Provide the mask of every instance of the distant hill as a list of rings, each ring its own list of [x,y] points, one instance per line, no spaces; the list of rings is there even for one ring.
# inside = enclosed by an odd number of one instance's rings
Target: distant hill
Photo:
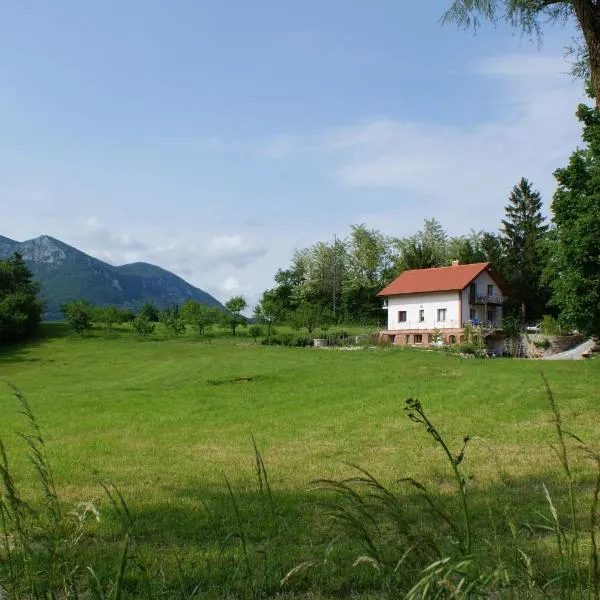
[[[35,279],[41,286],[41,295],[45,302],[44,319],[49,320],[62,319],[60,304],[76,299],[86,299],[96,306],[112,304],[120,307],[138,309],[145,301],[150,301],[160,308],[174,304],[181,304],[187,299],[196,299],[203,303],[226,310],[222,304],[208,293],[191,285],[171,272],[147,263],[134,263],[121,266],[112,266],[56,239],[44,235],[31,240],[19,242],[0,236],[0,259],[5,259],[16,251],[22,254]]]

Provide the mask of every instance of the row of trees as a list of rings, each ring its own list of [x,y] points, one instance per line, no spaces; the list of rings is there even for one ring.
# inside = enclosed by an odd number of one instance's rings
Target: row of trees
[[[276,286],[264,293],[257,309],[257,315],[267,314],[274,318],[310,327],[324,321],[377,323],[382,319],[381,302],[375,295],[403,270],[446,266],[457,258],[462,264],[490,261],[496,266],[512,288],[513,309],[520,312],[528,319],[537,319],[548,309],[549,289],[544,283],[543,272],[549,256],[549,228],[541,213],[542,199],[525,178],[512,189],[499,232],[472,231],[467,235],[450,237],[436,219],[426,220],[423,229],[405,239],[387,236],[362,224],[353,226],[347,238],[318,243],[295,253],[288,268],[279,270],[275,276]]]
[[[577,114],[584,127],[583,139],[587,146],[575,152],[566,167],[555,171],[558,187],[552,203],[553,222],[547,223],[542,213],[542,198],[527,179],[521,179],[511,191],[498,232],[472,231],[467,235],[450,237],[436,219],[425,220],[423,229],[406,238],[389,237],[362,224],[353,226],[348,237],[327,242],[319,242],[295,253],[288,268],[278,270],[275,276],[276,286],[264,292],[254,314],[266,322],[287,321],[311,330],[318,326],[333,322],[380,322],[382,314],[376,293],[404,270],[445,266],[457,258],[462,264],[491,261],[512,289],[505,311],[517,321],[536,321],[546,314],[559,316],[562,326],[600,336],[600,110],[581,105]]]
[[[246,326],[247,320],[241,313],[247,306],[246,300],[240,296],[235,296],[226,302],[227,311],[212,307],[193,299],[186,300],[181,307],[174,305],[161,310],[150,302],[145,303],[138,312],[128,308],[120,309],[115,306],[93,307],[88,300],[78,300],[63,304],[61,308],[67,322],[76,333],[84,333],[92,328],[94,323],[101,324],[110,332],[116,324],[131,323],[135,333],[145,336],[154,332],[156,323],[161,322],[170,334],[177,336],[186,332],[186,326],[193,327],[199,335],[206,335],[214,325],[219,324],[230,329],[234,336],[240,326]]]

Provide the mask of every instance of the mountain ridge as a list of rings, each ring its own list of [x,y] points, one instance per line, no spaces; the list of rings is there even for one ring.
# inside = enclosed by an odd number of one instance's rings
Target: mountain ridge
[[[44,319],[49,320],[63,319],[60,304],[78,299],[86,299],[96,306],[115,305],[121,308],[139,309],[144,302],[151,301],[159,308],[181,303],[188,299],[195,299],[205,304],[225,310],[224,306],[215,298],[203,290],[190,284],[180,277],[161,267],[143,262],[129,263],[117,266],[109,264],[51,236],[41,235],[35,238],[19,242],[0,235],[0,259],[5,259],[15,252],[20,252],[41,288],[40,295],[45,302]]]

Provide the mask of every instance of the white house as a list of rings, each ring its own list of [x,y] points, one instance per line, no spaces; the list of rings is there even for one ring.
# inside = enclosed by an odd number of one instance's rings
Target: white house
[[[439,336],[448,344],[463,341],[463,327],[466,323],[485,326],[489,348],[499,351],[503,345],[502,324],[502,306],[508,292],[508,287],[490,263],[460,264],[454,260],[451,266],[445,267],[405,271],[377,295],[383,297],[388,317],[387,330],[382,333],[388,336],[397,344],[426,344],[434,341],[434,337]]]

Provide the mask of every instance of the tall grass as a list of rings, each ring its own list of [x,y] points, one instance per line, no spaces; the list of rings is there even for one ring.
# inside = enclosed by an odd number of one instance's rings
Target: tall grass
[[[356,568],[367,566],[372,569],[381,591],[390,597],[423,598],[468,598],[484,596],[518,598],[557,597],[564,599],[598,599],[600,595],[600,580],[597,537],[600,490],[600,453],[576,435],[565,430],[561,414],[548,382],[542,375],[555,431],[556,442],[552,447],[562,468],[567,502],[567,516],[562,516],[546,485],[542,486],[548,513],[540,515],[543,522],[516,522],[509,505],[503,517],[489,513],[489,519],[474,529],[475,513],[469,494],[470,477],[461,468],[468,444],[476,438],[466,435],[456,453],[429,417],[420,400],[406,399],[405,412],[410,420],[421,427],[434,441],[454,480],[455,493],[444,499],[444,494],[433,494],[414,478],[403,478],[399,482],[409,484],[428,509],[429,523],[415,518],[415,511],[406,506],[406,497],[384,485],[363,468],[351,464],[357,475],[343,480],[318,480],[315,487],[330,493],[325,510],[336,527],[338,544],[358,547],[351,564]],[[569,448],[572,442],[574,450],[590,460],[593,466],[594,483],[587,524],[582,523],[576,506],[586,501],[573,472]],[[554,566],[549,570],[537,563],[526,550],[529,533],[540,534],[551,533],[554,538]],[[505,547],[507,541],[498,534],[499,530],[511,532],[512,548]],[[584,545],[590,546],[586,557],[582,552]],[[502,478],[507,486],[506,474],[502,473]]]

